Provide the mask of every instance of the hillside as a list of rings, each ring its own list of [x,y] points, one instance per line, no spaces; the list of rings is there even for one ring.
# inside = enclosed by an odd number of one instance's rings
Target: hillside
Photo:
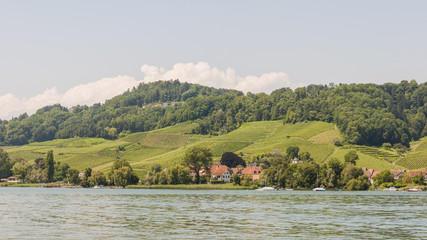
[[[316,162],[322,163],[331,157],[336,157],[342,161],[345,153],[351,149],[356,149],[360,157],[357,165],[381,170],[394,168],[417,169],[427,168],[427,137],[413,144],[415,150],[400,158],[394,151],[389,151],[379,148],[354,145],[348,145],[339,148],[332,143],[341,135],[332,123],[316,122],[310,122],[284,125],[281,121],[262,121],[246,123],[234,131],[220,136],[212,136],[192,134],[193,129],[197,127],[197,123],[183,123],[173,126],[151,131],[131,134],[116,140],[109,140],[98,138],[81,138],[61,139],[37,143],[16,147],[4,147],[12,158],[22,158],[32,161],[37,158],[44,158],[48,150],[54,151],[56,161],[64,162],[81,171],[86,167],[90,167],[96,170],[107,170],[118,156],[129,161],[138,174],[143,175],[152,163],[159,163],[165,168],[181,162],[185,151],[188,147],[198,144],[202,144],[210,147],[214,155],[214,161],[219,161],[222,154],[227,151],[242,153],[245,160],[250,161],[252,154],[267,153],[279,148],[283,153],[288,146],[298,146],[301,150],[310,152]]]
[[[409,143],[427,136],[427,107],[425,103],[427,98],[427,83],[418,84],[415,80],[402,82],[398,84],[388,83],[382,85],[370,84],[311,85],[293,90],[286,88],[277,90],[269,94],[260,93],[256,94],[249,93],[245,94],[236,90],[217,89],[195,84],[183,83],[176,81],[160,81],[139,86],[101,104],[90,106],[75,106],[69,109],[59,105],[47,106],[39,110],[33,115],[24,114],[10,121],[0,121],[0,145],[11,146],[60,139],[79,137],[103,138],[112,140],[119,139],[131,133],[146,132],[190,121],[198,124],[192,129],[193,133],[215,136],[230,133],[249,122],[280,120],[284,123],[300,123],[308,121],[318,121],[335,124],[341,133],[345,143],[370,146],[382,146],[382,144],[391,144],[395,149],[404,146],[409,147]],[[326,136],[316,136],[320,140]],[[330,132],[323,135],[334,134]]]

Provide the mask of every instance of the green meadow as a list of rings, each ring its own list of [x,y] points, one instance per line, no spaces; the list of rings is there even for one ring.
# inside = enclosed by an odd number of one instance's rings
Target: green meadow
[[[184,154],[187,148],[199,144],[208,146],[212,150],[214,161],[219,161],[223,153],[229,151],[241,154],[248,163],[254,154],[267,153],[277,149],[283,152],[290,146],[298,146],[300,150],[310,152],[313,159],[319,163],[323,163],[333,156],[344,162],[344,155],[352,149],[356,150],[360,158],[356,165],[380,170],[396,168],[411,169],[423,169],[427,167],[427,137],[413,144],[413,150],[402,156],[392,151],[387,151],[381,148],[352,145],[338,147],[333,144],[337,139],[341,139],[340,133],[331,123],[317,122],[310,122],[284,125],[281,121],[248,122],[238,129],[227,134],[219,136],[210,136],[190,134],[197,125],[193,123],[183,123],[173,126],[148,132],[130,134],[120,139],[114,141],[96,138],[83,138],[61,139],[45,142],[34,143],[17,147],[4,147],[12,159],[21,158],[32,162],[38,158],[44,158],[49,149],[54,151],[55,161],[66,163],[72,167],[82,171],[89,166],[95,170],[107,171],[117,158],[125,159],[130,162],[136,172],[142,177],[153,163],[159,163],[164,168],[182,163]]]

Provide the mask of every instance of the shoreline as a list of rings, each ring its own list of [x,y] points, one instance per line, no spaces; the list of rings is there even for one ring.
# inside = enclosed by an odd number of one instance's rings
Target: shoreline
[[[174,185],[129,185],[125,187],[110,186],[106,186],[98,189],[166,189],[199,190],[254,190],[257,188],[247,186],[234,185],[230,183],[228,184],[190,184],[186,185],[182,184]],[[64,184],[57,184],[35,183],[25,183],[23,184],[19,183],[0,184],[0,188],[10,188],[8,187],[17,188],[84,188],[79,186]],[[423,191],[426,191],[427,186],[422,186],[413,185],[402,188],[395,189],[398,192],[403,192],[411,188],[419,188]],[[371,189],[365,191],[387,191],[387,189]],[[312,191],[312,189],[294,189],[294,191]],[[347,191],[340,189],[327,189],[327,191]],[[277,191],[287,191],[282,189],[277,189]],[[93,187],[87,189],[94,189]]]

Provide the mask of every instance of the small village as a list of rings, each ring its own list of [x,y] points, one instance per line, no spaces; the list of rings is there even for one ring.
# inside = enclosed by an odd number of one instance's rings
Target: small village
[[[215,163],[211,165],[210,171],[210,175],[212,179],[221,181],[224,183],[231,183],[234,175],[243,176],[247,175],[251,177],[253,181],[260,179],[263,169],[255,164],[246,167],[234,168],[230,168],[225,165],[221,165],[220,163]],[[399,169],[390,169],[390,173],[392,173],[394,177],[394,181],[403,178],[406,173],[411,179],[417,176],[423,175],[425,181],[427,181],[427,169],[422,171],[411,170]],[[375,183],[373,178],[383,171],[378,170],[369,169],[362,167],[363,172],[365,176],[367,176],[371,184]],[[203,168],[200,172],[200,176],[208,176],[209,174]],[[291,163],[295,164],[302,163],[302,160],[296,159]],[[197,174],[193,171],[189,173],[193,177]]]

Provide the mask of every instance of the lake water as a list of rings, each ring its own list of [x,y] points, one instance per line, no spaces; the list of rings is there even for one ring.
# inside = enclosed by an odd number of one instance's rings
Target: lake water
[[[416,193],[400,192],[344,192],[278,191],[272,192],[216,190],[138,190],[116,189],[57,189],[35,188],[0,188],[0,239],[23,239],[27,238],[52,239],[190,239],[273,239],[294,238],[341,239],[427,239],[427,192]]]

